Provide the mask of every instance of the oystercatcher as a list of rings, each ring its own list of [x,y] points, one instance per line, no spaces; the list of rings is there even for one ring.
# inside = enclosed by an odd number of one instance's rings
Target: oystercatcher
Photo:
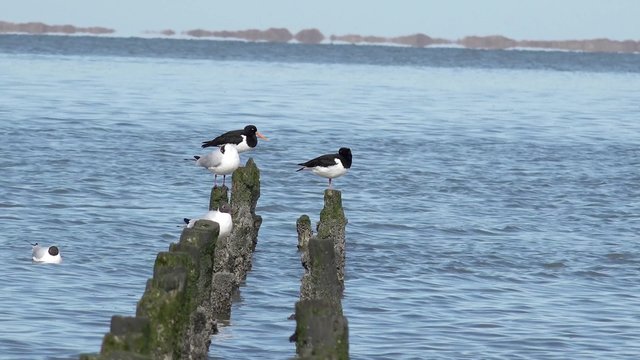
[[[344,175],[351,166],[352,164],[352,154],[350,149],[344,147],[339,149],[338,153],[323,155],[303,163],[297,164],[303,167],[297,170],[298,171],[309,169],[315,174],[329,179],[329,189],[332,189],[332,179]]]
[[[252,125],[248,125],[243,128],[245,129],[229,131],[213,139],[202,143],[202,148],[216,146],[220,146],[226,144],[235,144],[239,153],[248,151],[256,147],[258,141],[258,137],[267,141],[270,140],[258,132],[256,126]]]

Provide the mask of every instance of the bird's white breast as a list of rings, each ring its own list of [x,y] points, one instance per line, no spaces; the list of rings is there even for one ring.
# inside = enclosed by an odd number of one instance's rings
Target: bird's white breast
[[[241,135],[242,139],[242,142],[241,142],[236,146],[239,153],[245,152],[251,150],[251,149],[247,143],[246,135]]]
[[[215,216],[212,220],[218,223],[220,228],[219,237],[224,238],[222,237],[227,237],[230,233],[232,229],[232,219],[230,214],[221,212],[217,212]]]
[[[209,167],[209,170],[213,172],[218,175],[228,175],[232,173],[239,167],[240,161],[239,155],[237,149],[234,145],[225,145],[225,152],[222,157],[221,161],[218,165],[213,167]]]
[[[312,172],[317,175],[327,178],[335,178],[346,174],[347,170],[342,164],[342,162],[338,159],[336,159],[336,164],[328,167],[323,167],[317,166],[312,168]]]

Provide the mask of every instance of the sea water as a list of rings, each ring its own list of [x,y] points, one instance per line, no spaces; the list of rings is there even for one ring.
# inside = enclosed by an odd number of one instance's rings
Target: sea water
[[[158,253],[180,238],[182,219],[206,212],[213,176],[184,159],[206,152],[199,144],[229,130],[253,124],[272,141],[261,141],[254,151],[240,155],[243,163],[252,156],[261,170],[261,195],[256,212],[263,217],[252,268],[234,301],[231,318],[212,339],[210,359],[293,358],[296,346],[288,341],[296,326],[291,319],[303,272],[296,246],[295,220],[304,213],[317,222],[327,181],[310,173],[296,172],[296,164],[347,146],[353,151],[353,166],[345,176],[334,180],[348,217],[344,313],[349,322],[350,356],[354,359],[636,359],[640,354],[640,94],[640,55],[383,47],[374,46],[271,44],[194,40],[0,35],[0,243],[3,253],[0,293],[0,359],[73,359],[83,352],[98,352],[112,315],[133,315]],[[31,248],[25,241],[60,246],[63,264],[31,264]]]

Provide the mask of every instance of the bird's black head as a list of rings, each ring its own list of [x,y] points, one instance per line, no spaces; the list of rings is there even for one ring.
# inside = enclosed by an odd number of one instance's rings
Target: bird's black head
[[[59,253],[59,249],[55,246],[50,246],[48,250],[48,253],[52,256],[57,256]]]
[[[225,203],[224,203],[220,205],[218,210],[219,212],[231,214],[231,206],[229,204]]]
[[[248,125],[244,127],[243,134],[246,135],[250,135],[254,134],[258,131],[256,126],[254,125]]]
[[[341,148],[340,148],[338,153],[344,160],[342,165],[346,168],[350,168],[352,164],[352,154],[350,148],[343,147]]]

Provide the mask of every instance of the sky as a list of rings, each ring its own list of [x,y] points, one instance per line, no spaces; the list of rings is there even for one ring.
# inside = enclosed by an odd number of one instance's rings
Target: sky
[[[286,27],[293,33],[306,28],[318,28],[325,36],[350,34],[388,36],[396,36],[423,33],[433,37],[456,39],[471,35],[502,35],[519,40],[551,40],[607,38],[618,40],[640,40],[640,0],[393,0],[0,0],[0,21],[19,22],[39,21],[52,25],[99,26],[115,29],[119,35],[131,36],[141,35],[146,31],[158,31],[169,29],[179,32],[198,28],[208,30],[242,30],[252,28]]]

